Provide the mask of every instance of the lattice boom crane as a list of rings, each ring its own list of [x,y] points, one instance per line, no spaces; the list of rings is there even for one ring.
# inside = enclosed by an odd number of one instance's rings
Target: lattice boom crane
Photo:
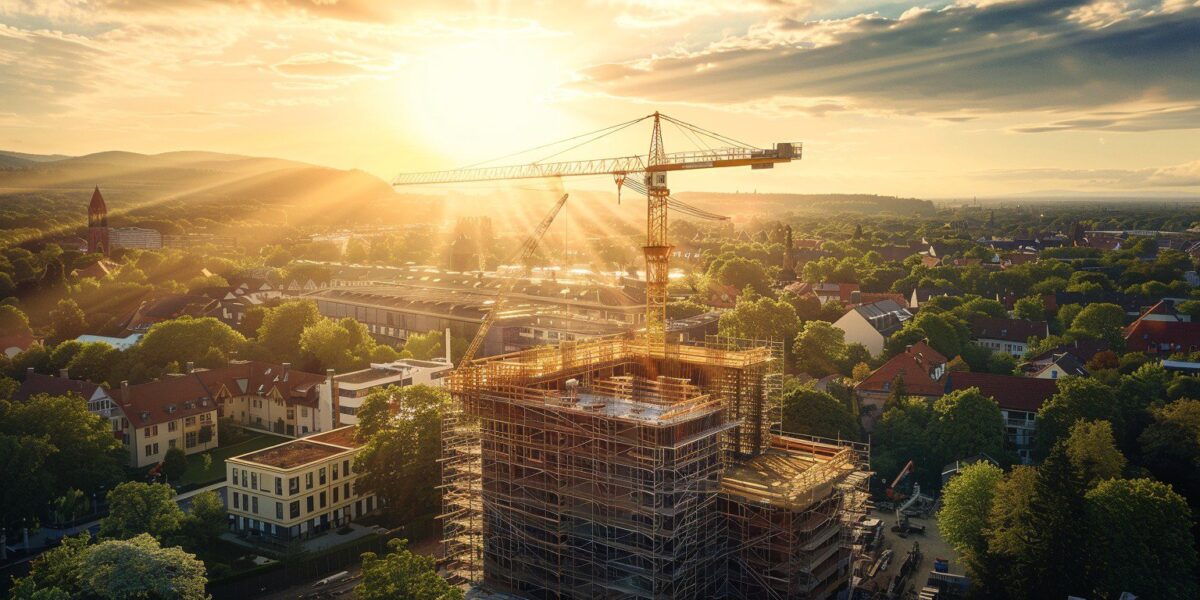
[[[647,116],[577,137],[597,136],[568,148],[572,149],[646,120],[653,119],[649,154],[612,158],[554,162],[537,162],[516,165],[471,167],[455,170],[408,173],[397,176],[392,183],[396,186],[522,179],[569,176],[612,175],[619,189],[629,175],[643,175],[647,192],[647,239],[643,249],[646,262],[647,310],[645,319],[647,340],[652,352],[661,353],[665,347],[667,288],[671,247],[667,239],[668,205],[674,202],[669,196],[666,174],[672,171],[747,166],[756,169],[772,168],[776,164],[801,159],[802,145],[798,143],[778,143],[771,149],[756,148],[656,112]],[[664,120],[694,134],[723,142],[729,146],[686,152],[666,153],[663,145],[661,125]]]

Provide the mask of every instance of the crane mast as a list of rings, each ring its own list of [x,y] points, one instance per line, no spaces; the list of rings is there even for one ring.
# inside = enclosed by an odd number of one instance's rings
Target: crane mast
[[[643,250],[646,263],[646,305],[645,324],[648,349],[653,357],[665,354],[666,324],[665,312],[668,296],[669,260],[672,248],[668,241],[668,207],[674,207],[694,215],[693,209],[670,197],[666,174],[672,171],[747,166],[756,169],[772,168],[774,164],[800,160],[803,146],[798,143],[778,143],[767,149],[752,147],[657,112],[650,115],[596,132],[602,137],[649,119],[654,119],[649,151],[646,155],[558,162],[542,162],[502,166],[472,167],[456,170],[419,172],[400,174],[393,181],[393,186],[523,179],[567,176],[612,175],[619,188],[638,180],[626,177],[642,175],[647,199],[647,237]],[[662,137],[663,120],[687,131],[732,145],[686,152],[666,153]],[[545,231],[534,230],[538,237]],[[478,350],[474,341],[471,348]]]

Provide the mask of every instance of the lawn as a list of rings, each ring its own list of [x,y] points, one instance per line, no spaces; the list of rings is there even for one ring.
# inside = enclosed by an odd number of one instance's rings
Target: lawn
[[[267,434],[257,434],[253,437],[234,444],[217,448],[204,453],[199,453],[188,456],[188,469],[179,481],[180,485],[199,484],[208,484],[224,479],[226,474],[225,459],[288,441],[288,438]],[[212,457],[212,463],[209,469],[203,469],[202,458],[206,453]]]

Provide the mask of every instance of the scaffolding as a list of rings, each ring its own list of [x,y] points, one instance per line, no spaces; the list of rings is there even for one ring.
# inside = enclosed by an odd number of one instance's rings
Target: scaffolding
[[[656,347],[635,336],[574,342],[481,359],[453,372],[449,384],[456,406],[443,422],[443,574],[454,581],[528,598],[814,598],[844,582],[848,567],[846,527],[865,494],[865,447],[779,436],[782,345],[711,337],[702,344]]]

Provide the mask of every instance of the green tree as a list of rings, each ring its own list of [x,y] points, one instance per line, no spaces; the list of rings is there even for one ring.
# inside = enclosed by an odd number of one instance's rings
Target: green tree
[[[28,317],[18,308],[14,306],[5,304],[0,306],[0,336],[6,336],[31,333]]]
[[[1036,589],[1047,598],[1064,598],[1069,595],[1086,596],[1089,587],[1085,576],[1088,559],[1086,555],[1086,532],[1079,526],[1084,520],[1084,484],[1080,475],[1074,468],[1062,444],[1057,444],[1038,469],[1038,475],[1029,503],[1029,529],[1025,532],[1028,542],[1027,547],[1021,552],[1018,572],[1030,574],[1026,589]]]
[[[356,434],[366,443],[355,459],[355,470],[361,474],[356,481],[356,489],[375,494],[384,500],[396,518],[406,520],[433,512],[437,508],[440,471],[438,461],[441,452],[440,433],[441,420],[451,401],[444,389],[417,385],[400,388],[391,387],[373,392],[364,400],[360,413],[360,431]]]
[[[450,584],[437,574],[436,562],[433,557],[416,554],[407,549],[407,541],[393,538],[388,544],[389,552],[381,557],[372,552],[363,553],[362,581],[354,589],[355,598],[359,600],[391,600],[400,598],[414,600],[461,600],[464,595],[461,589]]]
[[[740,290],[750,285],[758,294],[766,295],[770,293],[772,279],[760,261],[731,255],[723,256],[714,260],[710,265],[707,272],[708,277],[724,285],[728,285]]]
[[[1153,411],[1153,421],[1138,438],[1141,458],[1140,463],[1156,477],[1173,486],[1191,500],[1194,508],[1200,507],[1200,400],[1182,399]]]
[[[157,323],[151,327],[135,347],[138,360],[144,365],[153,369],[163,369],[172,362],[183,364],[190,362],[198,363],[204,360],[209,350],[215,348],[227,356],[232,356],[244,347],[246,341],[244,337],[225,324],[212,317],[195,318],[181,317]]]
[[[176,447],[172,447],[167,450],[164,458],[162,470],[168,481],[177,482],[184,474],[187,470],[188,466],[188,462],[186,454],[181,448]]]
[[[1113,432],[1119,431],[1121,426],[1120,408],[1113,389],[1094,379],[1069,377],[1059,380],[1058,389],[1055,395],[1040,408],[1036,417],[1035,456],[1039,458],[1047,455],[1051,447],[1069,434],[1071,428],[1077,420],[1106,420],[1113,424]]]
[[[786,302],[778,301],[766,296],[760,296],[752,299],[739,298],[735,308],[722,314],[718,323],[719,334],[726,337],[755,340],[770,340],[786,342],[794,339],[800,328],[799,321],[793,308]]]
[[[1197,556],[1191,531],[1192,523],[1188,503],[1167,484],[1148,479],[1111,479],[1100,483],[1086,495],[1086,525],[1088,554],[1087,579],[1098,598],[1116,598],[1126,590],[1142,598],[1195,598],[1200,596],[1196,578]]]
[[[58,301],[56,308],[50,311],[49,316],[54,339],[60,341],[73,339],[85,333],[87,329],[86,316],[74,299],[67,298]]]
[[[319,322],[322,318],[317,308],[316,303],[308,300],[294,300],[283,303],[267,312],[258,330],[257,343],[265,354],[277,360],[299,363],[301,357],[300,350],[300,338],[304,329]]]
[[[44,469],[51,474],[51,495],[46,501],[62,495],[72,487],[91,493],[124,479],[123,463],[128,459],[120,441],[113,437],[110,421],[89,412],[85,401],[77,395],[61,396],[36,395],[23,402],[0,401],[0,434],[20,438],[45,440],[50,449],[44,456]]]
[[[898,402],[887,407],[876,425],[872,438],[872,447],[880,450],[871,452],[872,468],[884,479],[893,478],[910,459],[916,464],[916,476],[924,489],[935,489],[939,479],[941,463],[936,463],[930,431],[935,418],[932,407],[928,401],[922,398],[903,398]]]
[[[1085,484],[1091,487],[1105,480],[1120,477],[1127,460],[1115,445],[1111,424],[1107,421],[1087,421],[1079,420],[1074,423],[1068,436],[1064,441],[1066,453],[1075,470],[1079,472]]]
[[[934,441],[935,456],[938,462],[932,466],[939,467],[952,461],[982,453],[994,457],[1002,457],[1004,450],[1005,426],[999,407],[994,400],[981,394],[976,387],[948,393],[934,403],[935,420],[930,434]]]
[[[101,521],[100,537],[105,538],[127,539],[144,533],[148,533],[159,539],[169,539],[179,531],[184,518],[184,514],[174,499],[174,490],[167,484],[150,484],[138,482],[127,482],[119,485],[107,494],[107,501],[109,508],[109,515]]]
[[[1033,467],[1021,465],[1013,468],[996,487],[984,534],[987,540],[987,552],[966,563],[973,578],[973,585],[987,592],[991,597],[1015,600],[1027,598],[1030,582],[1027,576],[1018,571],[1023,554],[1029,546],[1031,535],[1031,519],[1030,503],[1038,476],[1038,470]]]
[[[989,462],[981,461],[968,466],[952,478],[942,490],[942,505],[937,514],[938,528],[942,537],[962,555],[969,563],[973,563],[987,553],[987,543],[985,532],[997,488],[1004,477],[1003,471]]]
[[[793,356],[798,371],[818,378],[839,372],[839,366],[843,361],[847,351],[844,339],[845,332],[826,321],[808,321],[795,337]]]
[[[689,300],[682,300],[668,303],[666,307],[666,315],[669,320],[679,320],[707,313],[709,311],[708,307],[696,302]]]
[[[1125,322],[1125,312],[1120,306],[1108,303],[1091,303],[1082,308],[1071,323],[1070,330],[1075,333],[1085,335],[1092,338],[1105,340],[1112,344],[1117,345],[1123,341],[1122,332]]]
[[[22,523],[32,524],[37,513],[55,495],[55,477],[44,468],[57,449],[48,441],[41,437],[0,434],[0,478],[9,484],[0,485],[0,559],[5,558],[7,533],[16,530]]]
[[[207,583],[205,565],[193,555],[178,548],[165,548],[155,539],[146,533],[127,540],[112,540],[99,543],[87,549],[82,555],[78,570],[82,593],[106,600],[134,598],[196,600],[208,599],[205,589]]]
[[[304,355],[311,358],[315,362],[312,366],[322,372],[329,367],[341,371],[347,371],[356,365],[356,358],[352,352],[350,333],[340,326],[337,322],[327,319],[323,319],[305,328],[300,337],[300,348]]]
[[[785,392],[782,397],[783,413],[783,428],[785,432],[832,438],[850,439],[855,440],[859,438],[859,424],[846,405],[827,393],[804,387],[797,386]]]
[[[90,535],[85,532],[76,536],[63,538],[60,545],[36,557],[32,562],[29,574],[25,577],[14,580],[10,597],[14,600],[57,600],[58,596],[52,593],[65,594],[67,598],[73,597],[81,591],[81,580],[80,563],[85,552],[89,549]]]
[[[1015,318],[1033,321],[1041,321],[1046,319],[1045,305],[1040,296],[1031,296],[1019,299],[1015,302],[1014,309]]]
[[[1011,354],[1004,352],[993,352],[987,361],[988,372],[996,374],[1011,375],[1016,367],[1016,361]]]
[[[194,496],[191,500],[188,514],[181,523],[181,531],[189,543],[188,547],[198,549],[211,549],[219,536],[227,530],[227,513],[226,509],[215,491],[207,491]]]

